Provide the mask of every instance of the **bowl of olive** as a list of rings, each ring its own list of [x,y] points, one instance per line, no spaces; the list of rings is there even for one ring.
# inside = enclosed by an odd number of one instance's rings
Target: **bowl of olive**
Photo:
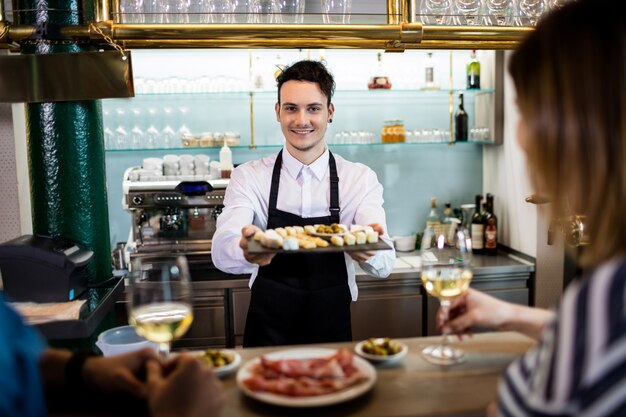
[[[201,359],[206,365],[212,368],[217,376],[223,376],[238,368],[241,362],[241,356],[235,351],[227,349],[209,349],[198,353]]]
[[[385,337],[383,338],[372,338],[359,342],[355,347],[355,352],[360,356],[372,362],[385,363],[391,363],[396,362],[403,358],[408,353],[408,348],[404,343]]]

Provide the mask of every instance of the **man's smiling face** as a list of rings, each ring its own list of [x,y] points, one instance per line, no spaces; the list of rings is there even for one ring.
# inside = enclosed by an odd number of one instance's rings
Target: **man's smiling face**
[[[281,125],[281,129],[286,140],[288,150],[296,157],[302,153],[312,152],[319,155],[324,151],[325,147],[324,139],[328,123],[332,116],[334,109],[332,104],[328,105],[328,99],[322,92],[317,83],[305,81],[290,80],[283,84],[280,91],[280,101],[275,107],[277,119]]]

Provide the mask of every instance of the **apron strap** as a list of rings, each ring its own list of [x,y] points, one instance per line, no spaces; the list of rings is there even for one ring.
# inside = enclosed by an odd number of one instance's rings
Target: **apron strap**
[[[339,180],[337,172],[336,163],[333,154],[329,151],[329,163],[330,185],[330,208],[329,208],[331,219],[331,223],[339,223],[340,219],[339,212],[340,214],[339,199],[339,191],[338,186]]]
[[[339,181],[335,159],[329,149],[329,166],[330,188],[330,207],[329,207],[331,223],[339,223],[340,220],[339,191],[338,185]],[[273,169],[271,184],[268,214],[276,211],[280,178],[280,174],[282,166],[282,148],[278,154]]]
[[[278,154],[273,169],[273,173],[271,182],[270,197],[269,201],[268,214],[273,212],[276,210],[280,178],[280,174],[282,165],[282,148]]]

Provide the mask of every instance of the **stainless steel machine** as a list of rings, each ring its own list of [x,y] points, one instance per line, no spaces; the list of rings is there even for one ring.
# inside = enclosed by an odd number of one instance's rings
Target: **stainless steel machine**
[[[133,171],[141,169],[136,167],[126,170],[123,183],[125,208],[130,212],[132,219],[132,240],[136,248],[134,256],[158,253],[182,253],[198,261],[204,258],[210,259],[211,239],[215,231],[216,221],[223,207],[223,199],[228,180],[224,179],[178,180],[134,181]]]
[[[227,290],[213,282],[223,280],[225,274],[215,268],[211,261],[211,242],[216,226],[216,221],[222,209],[225,190],[228,183],[228,179],[192,178],[140,181],[134,172],[141,168],[130,168],[125,171],[123,184],[125,209],[129,211],[132,219],[131,241],[127,246],[135,246],[130,253],[130,266],[134,258],[151,255],[179,253],[186,256],[192,278],[194,319],[193,324],[182,340],[176,340],[175,347],[190,348],[222,347],[232,344],[227,330],[232,327],[229,322]],[[123,314],[127,309],[120,305],[120,310]]]

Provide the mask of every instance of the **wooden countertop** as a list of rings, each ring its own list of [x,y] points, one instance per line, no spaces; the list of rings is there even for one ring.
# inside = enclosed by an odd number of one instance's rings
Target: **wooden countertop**
[[[439,337],[400,339],[410,347],[407,356],[396,366],[377,366],[378,379],[373,389],[361,397],[347,403],[316,409],[301,410],[271,406],[245,397],[237,387],[234,373],[223,379],[226,396],[226,403],[222,416],[226,417],[281,416],[303,415],[310,416],[400,417],[409,416],[483,416],[486,407],[495,397],[497,383],[506,366],[530,347],[535,341],[517,333],[480,333],[464,340],[460,344],[467,356],[465,363],[449,367],[439,367],[426,362],[421,355],[422,348],[430,343],[438,341]],[[286,349],[286,347],[270,348],[238,349],[244,362],[267,352]],[[354,343],[339,343],[315,346],[336,348],[344,346],[353,349]]]
[[[271,406],[246,397],[236,385],[236,371],[222,378],[226,401],[221,417],[295,416],[324,417],[346,416],[357,417],[386,417],[457,416],[466,417],[483,416],[487,405],[494,399],[498,381],[507,365],[533,345],[534,341],[517,333],[505,332],[477,334],[460,342],[460,346],[466,353],[466,362],[450,367],[441,367],[425,362],[420,353],[424,346],[438,341],[439,337],[399,339],[408,345],[409,352],[399,364],[392,366],[377,366],[377,381],[372,390],[360,397],[345,403],[319,408],[300,409]],[[110,417],[117,415],[132,416],[146,416],[144,407],[126,408],[123,402],[117,402],[113,412],[104,405],[112,401],[108,400],[90,401],[87,408],[94,411],[51,411],[51,417],[74,417],[79,415],[85,417]],[[242,355],[243,363],[260,355],[274,351],[291,348],[282,346],[269,348],[235,349]],[[356,342],[315,345],[330,348],[347,347],[352,350]]]

